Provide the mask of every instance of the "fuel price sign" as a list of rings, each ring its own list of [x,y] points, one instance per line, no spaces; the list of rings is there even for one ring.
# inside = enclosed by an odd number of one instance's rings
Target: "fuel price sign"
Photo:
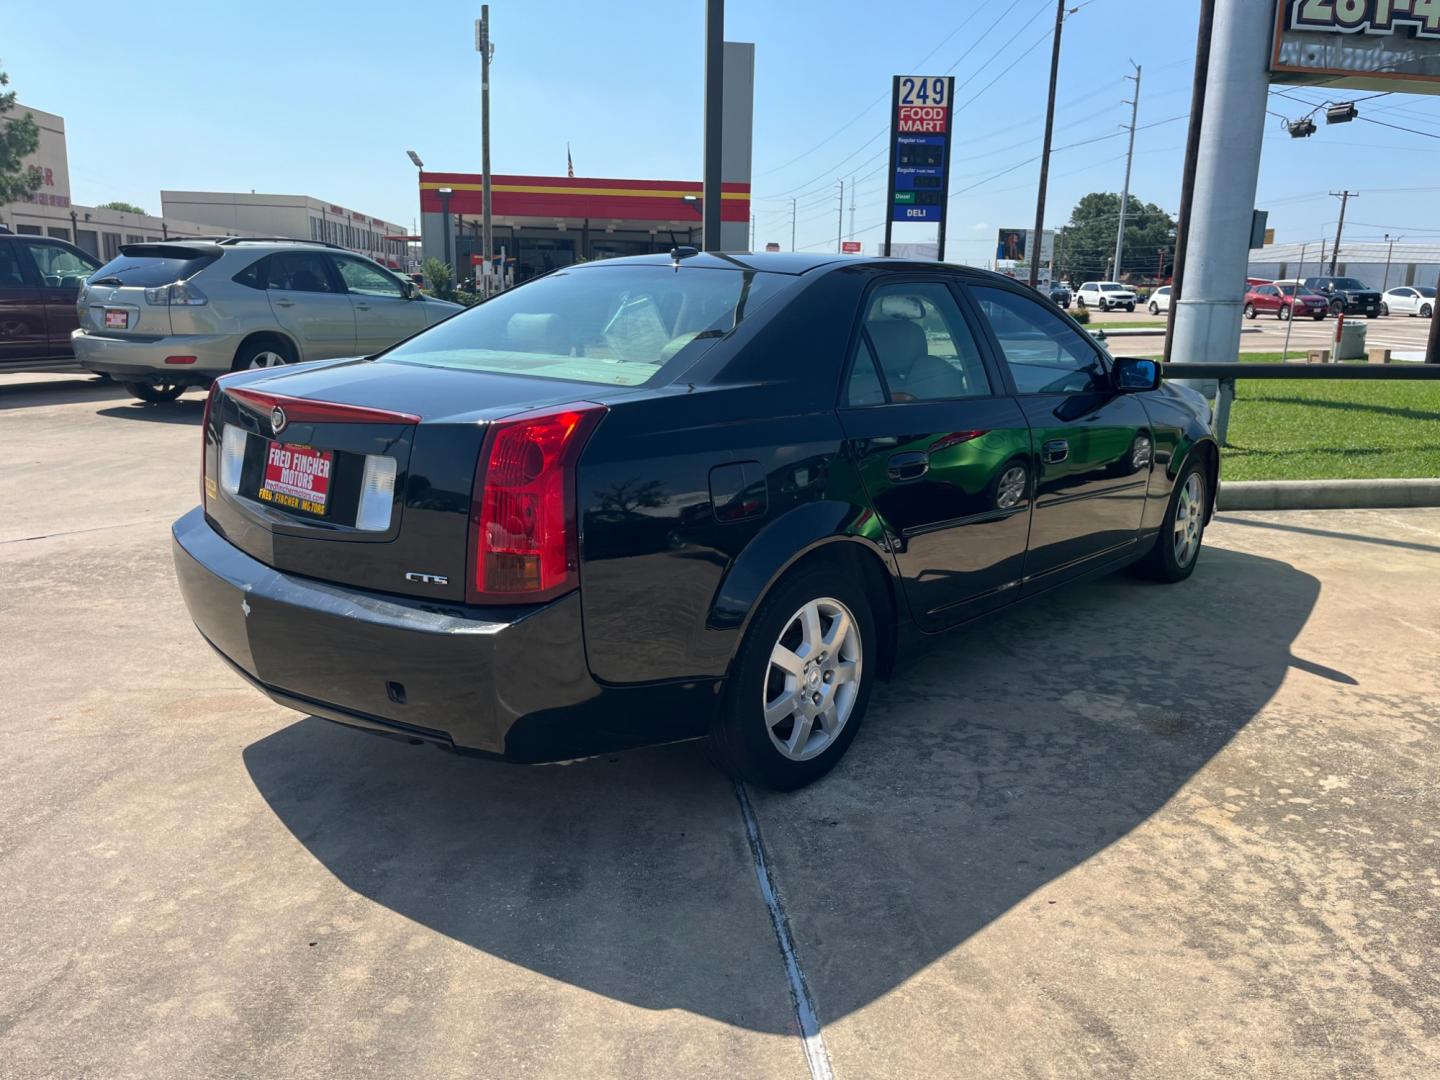
[[[890,251],[892,223],[897,222],[933,222],[939,226],[939,258],[944,257],[944,231],[951,139],[952,100],[954,81],[951,77],[898,76],[893,79],[889,198],[884,251]]]

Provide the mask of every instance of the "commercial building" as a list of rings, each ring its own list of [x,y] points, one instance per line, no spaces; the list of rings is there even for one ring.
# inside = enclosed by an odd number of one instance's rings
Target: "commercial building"
[[[41,174],[41,186],[33,197],[0,206],[0,223],[16,233],[56,237],[70,241],[104,261],[117,255],[121,245],[207,235],[264,235],[327,240],[398,268],[408,262],[405,230],[380,218],[308,196],[176,191],[161,191],[161,215],[137,214],[75,204],[71,198],[65,121],[62,117],[18,104],[9,117],[33,116],[39,130],[39,145],[24,163]]]
[[[492,174],[492,259],[504,255],[516,281],[579,261],[668,250],[677,245],[699,245],[702,238],[703,185],[698,181]],[[721,251],[747,251],[750,246],[750,212],[754,79],[754,44],[728,42],[724,44],[724,87],[721,130],[722,162]],[[424,258],[437,258],[455,267],[457,278],[470,278],[484,259],[482,236],[482,177],[475,173],[421,171],[418,176]]]
[[[162,190],[161,199],[164,216],[210,222],[228,232],[316,240],[339,245],[393,267],[407,267],[408,259],[405,230],[400,226],[371,215],[307,195]]]
[[[1435,286],[1440,275],[1440,244],[1423,244],[1360,242],[1343,241],[1335,272],[1339,276],[1354,277],[1377,289],[1404,286]],[[1303,245],[1293,244],[1270,245],[1252,252],[1248,272],[1251,277],[1271,279],[1299,278],[1329,275],[1331,247],[1327,242]]]
[[[22,117],[29,112],[40,130],[37,149],[24,163],[41,174],[41,188],[31,197],[0,206],[0,223],[18,234],[43,235],[68,240],[99,258],[108,260],[117,254],[121,245],[159,240],[169,237],[213,234],[218,231],[214,225],[186,219],[130,213],[75,204],[71,198],[65,126],[63,117],[17,104],[10,117]]]

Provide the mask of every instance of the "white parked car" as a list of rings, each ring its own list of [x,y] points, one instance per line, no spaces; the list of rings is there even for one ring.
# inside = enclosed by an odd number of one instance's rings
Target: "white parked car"
[[[1380,311],[1382,315],[1401,314],[1426,318],[1432,317],[1436,301],[1436,289],[1431,287],[1393,287],[1382,295]]]
[[[1168,312],[1170,308],[1171,292],[1171,286],[1164,286],[1154,290],[1150,295],[1148,309],[1151,315],[1157,315],[1163,312]]]
[[[1103,312],[1115,308],[1122,308],[1133,313],[1137,302],[1136,294],[1125,286],[1115,282],[1085,282],[1081,287],[1076,298],[1080,307],[1094,306]]]

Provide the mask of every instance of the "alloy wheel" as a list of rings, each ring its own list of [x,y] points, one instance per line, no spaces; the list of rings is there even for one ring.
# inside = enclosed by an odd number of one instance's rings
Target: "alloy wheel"
[[[1205,508],[1204,491],[1204,482],[1198,472],[1190,472],[1178,496],[1174,524],[1173,551],[1176,564],[1183,569],[1189,566],[1198,553],[1202,537]]]
[[[267,368],[284,365],[288,362],[285,357],[276,351],[267,349],[255,354],[251,361],[250,368]]]
[[[863,653],[858,623],[848,608],[836,599],[825,597],[807,602],[788,619],[772,649],[762,692],[763,718],[773,746],[792,762],[814,759],[832,745],[851,716],[860,689]]]
[[[1022,466],[1017,465],[1009,468],[1002,474],[998,482],[996,492],[996,508],[1007,510],[1014,508],[1024,497],[1028,479],[1026,469]]]

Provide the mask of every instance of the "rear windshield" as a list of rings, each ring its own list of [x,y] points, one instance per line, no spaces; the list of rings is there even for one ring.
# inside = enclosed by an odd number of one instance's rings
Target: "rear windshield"
[[[219,254],[191,249],[159,245],[122,247],[122,253],[96,271],[91,280],[95,283],[145,287],[160,286],[187,279],[218,258]]]
[[[1436,289],[1432,287],[1417,287],[1417,290],[1423,298],[1436,298]]]
[[[721,338],[758,307],[797,279],[787,275],[685,266],[667,266],[599,266],[561,270],[504,293],[401,344],[383,356],[385,361],[623,386],[639,386],[655,378],[670,361],[688,364],[715,339]]]

